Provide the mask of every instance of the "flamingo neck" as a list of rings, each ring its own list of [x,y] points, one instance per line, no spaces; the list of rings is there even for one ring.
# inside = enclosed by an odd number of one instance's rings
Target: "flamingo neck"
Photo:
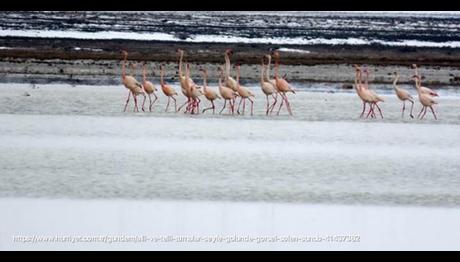
[[[264,64],[262,63],[261,67],[260,78],[260,82],[263,83],[264,81],[264,73],[265,67],[264,69]]]
[[[420,86],[421,86],[419,81],[417,77],[415,80],[415,86],[418,92],[419,90],[420,92]]]
[[[229,78],[230,74],[230,67],[231,65],[229,57],[227,53],[225,53],[225,77],[228,78]]]
[[[185,84],[186,87],[189,91],[192,90],[192,86],[189,85],[190,74],[190,70],[189,66],[186,66]]]
[[[237,77],[236,82],[237,82],[237,86],[239,86],[240,71],[240,69],[241,68],[237,67],[237,74],[236,79]]]
[[[396,75],[395,79],[393,83],[394,88],[397,89],[397,83],[399,79],[399,75]]]
[[[359,87],[358,79],[359,77],[359,73],[360,72],[356,71],[355,76],[355,87],[358,91]]]
[[[146,68],[144,64],[143,69],[143,79],[145,83],[146,80]]]
[[[124,58],[122,65],[122,78],[124,79],[126,76],[126,69],[127,55],[125,55]]]
[[[279,70],[278,72],[279,68],[279,62],[277,58],[275,61],[275,79],[278,79],[279,77]]]
[[[184,76],[182,72],[182,64],[183,56],[183,52],[180,53],[179,68],[179,75],[182,79]]]
[[[161,68],[160,75],[160,83],[163,87],[164,85],[164,68]]]
[[[270,79],[270,74],[271,60],[271,56],[269,56],[268,59],[268,64],[266,68],[266,77],[269,81]]]
[[[361,88],[362,86],[362,73],[360,70],[357,74],[359,87]]]
[[[203,84],[203,90],[206,91],[207,87],[207,73],[204,73]]]

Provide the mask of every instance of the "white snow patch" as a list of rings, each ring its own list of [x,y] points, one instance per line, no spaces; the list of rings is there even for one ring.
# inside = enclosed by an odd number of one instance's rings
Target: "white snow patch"
[[[201,43],[261,43],[284,44],[309,45],[319,44],[334,45],[359,45],[380,44],[390,46],[403,46],[426,47],[447,47],[460,48],[460,41],[436,42],[412,40],[396,41],[392,41],[372,40],[356,38],[331,39],[319,38],[311,39],[299,38],[253,38],[217,35],[197,35],[184,40],[177,38],[173,35],[164,33],[144,33],[122,32],[109,31],[97,32],[63,31],[51,30],[0,30],[0,37],[10,36],[27,37],[58,38],[93,39],[125,39],[140,40],[163,41],[188,42]]]

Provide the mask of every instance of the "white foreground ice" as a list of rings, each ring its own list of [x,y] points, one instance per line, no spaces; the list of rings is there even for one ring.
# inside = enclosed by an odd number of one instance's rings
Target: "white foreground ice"
[[[460,209],[396,207],[320,205],[220,202],[98,200],[55,200],[33,199],[8,199],[0,199],[0,250],[459,250],[460,234],[457,230],[460,226]],[[43,237],[59,237],[63,242],[44,242]]]

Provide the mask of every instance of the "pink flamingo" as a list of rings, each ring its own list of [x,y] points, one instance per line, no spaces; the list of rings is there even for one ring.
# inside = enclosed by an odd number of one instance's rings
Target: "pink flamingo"
[[[288,92],[292,92],[294,95],[295,93],[290,84],[284,79],[279,77],[279,60],[280,56],[278,51],[274,50],[276,51],[273,51],[273,55],[275,59],[275,80],[276,86],[282,98],[282,100],[280,106],[277,113],[278,116],[283,105],[283,103],[286,103],[286,106],[289,113],[292,117],[292,111],[287,95]]]
[[[175,111],[177,111],[177,106],[175,97],[173,97],[177,95],[177,92],[169,85],[165,83],[164,78],[164,65],[160,65],[160,82],[163,93],[168,97],[168,102],[165,109],[165,112],[167,112],[170,102],[171,99],[173,99],[175,107]]]
[[[236,78],[237,86],[237,91],[239,96],[241,97],[240,102],[238,106],[237,113],[240,114],[239,110],[240,108],[241,103],[243,102],[243,110],[242,114],[244,115],[245,109],[245,102],[247,98],[251,103],[251,115],[253,115],[254,102],[253,101],[251,98],[251,97],[255,97],[253,93],[247,88],[243,86],[241,86],[239,81],[240,77],[240,64],[238,64],[236,65],[237,71],[237,80]]]
[[[135,104],[134,111],[139,111],[138,106],[137,99],[137,95],[143,93],[142,88],[143,88],[141,84],[131,75],[126,75],[126,66],[128,54],[128,52],[122,49],[121,54],[123,55],[122,70],[122,82],[123,84],[129,91],[128,97],[124,108],[124,112],[126,112],[127,107],[130,100],[131,93],[133,96]]]

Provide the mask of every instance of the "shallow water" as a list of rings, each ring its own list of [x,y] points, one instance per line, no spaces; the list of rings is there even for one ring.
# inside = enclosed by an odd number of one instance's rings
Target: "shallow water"
[[[92,87],[42,86],[36,90],[21,85],[13,87],[0,86],[0,197],[126,198],[223,200],[365,204],[384,204],[460,206],[460,165],[459,96],[441,96],[437,109],[440,120],[436,121],[429,114],[426,120],[401,119],[399,101],[389,94],[384,96],[386,101],[382,106],[386,119],[360,120],[361,103],[353,92],[337,93],[301,92],[290,96],[295,116],[289,117],[283,109],[282,116],[264,116],[264,103],[259,90],[256,94],[255,116],[206,115],[192,116],[181,113],[164,113],[165,98],[160,94],[160,103],[156,105],[153,113],[121,113],[126,92],[123,87]],[[31,96],[22,96],[27,91]],[[417,103],[415,112],[421,107]]]

